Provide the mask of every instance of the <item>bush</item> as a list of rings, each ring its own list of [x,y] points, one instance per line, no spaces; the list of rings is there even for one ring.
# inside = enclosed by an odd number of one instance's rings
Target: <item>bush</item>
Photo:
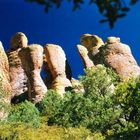
[[[121,109],[123,110],[120,116],[118,123],[112,127],[114,137],[116,135],[123,138],[135,138],[135,139],[140,137],[139,133],[140,129],[140,77],[136,77],[138,78],[132,78],[128,81],[126,81],[120,82],[116,88],[116,92],[118,104],[120,104]]]
[[[67,129],[62,127],[54,126],[48,126],[42,125],[38,128],[34,128],[26,125],[27,124],[21,123],[11,123],[13,124],[9,124],[1,125],[0,128],[0,139],[3,140],[29,140],[27,139],[34,140],[69,140],[82,140],[89,139],[89,140],[93,139],[98,140],[104,140],[104,138],[101,133],[92,133],[88,130],[82,127],[78,128],[67,128]]]
[[[56,115],[49,118],[48,119],[48,124],[56,124],[68,127],[77,127],[82,126],[90,129],[95,132],[97,131],[106,132],[107,129],[110,128],[119,117],[121,112],[121,110],[116,103],[116,97],[114,93],[113,85],[113,81],[108,73],[106,68],[102,66],[98,66],[97,68],[93,69],[89,69],[85,71],[85,76],[81,77],[81,81],[83,84],[85,89],[85,93],[83,96],[82,94],[66,93],[63,102],[62,106],[60,110]]]
[[[30,102],[26,101],[19,104],[15,105],[12,106],[8,117],[8,121],[11,122],[23,122],[27,124],[32,125],[36,127],[40,126],[39,125],[39,112],[35,106],[35,105]]]
[[[45,116],[49,117],[53,116],[58,113],[61,107],[62,103],[62,98],[59,94],[52,90],[49,90],[44,97],[43,100],[36,104],[36,106],[40,112],[41,116]]]

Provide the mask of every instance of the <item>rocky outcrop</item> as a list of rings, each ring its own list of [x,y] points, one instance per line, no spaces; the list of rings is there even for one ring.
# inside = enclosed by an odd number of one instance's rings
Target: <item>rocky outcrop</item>
[[[14,103],[21,102],[19,101],[23,100],[27,99],[27,77],[24,70],[23,71],[21,60],[18,55],[19,52],[22,48],[27,47],[28,40],[27,39],[27,38],[23,33],[19,32],[15,34],[11,39],[10,45],[10,49],[8,50],[7,54],[9,62],[10,72],[9,70],[10,78],[10,83],[12,87],[12,102]]]
[[[100,52],[94,57],[95,63],[99,63],[103,64],[108,67],[110,67],[114,70],[115,70],[117,74],[124,78],[128,78],[134,76],[134,77],[140,75],[140,68],[137,63],[132,54],[129,46],[120,42],[120,38],[113,37],[109,37],[108,39],[107,37],[107,41],[105,46],[100,48]]]
[[[12,102],[17,103],[23,100],[28,99],[35,103],[39,102],[47,91],[47,89],[53,89],[63,97],[64,93],[70,88],[72,90],[76,92],[84,93],[84,88],[82,84],[76,79],[72,78],[72,74],[71,69],[67,60],[64,52],[60,46],[52,44],[45,45],[44,50],[42,46],[35,44],[27,46],[28,41],[26,36],[22,33],[18,31],[11,39],[10,48],[6,54],[0,41],[0,77],[2,90],[0,93],[3,93],[2,97],[0,97],[0,102],[6,103],[10,103],[11,98],[12,96]],[[80,39],[81,45],[77,45],[78,51],[83,61],[85,68],[92,68],[94,70],[100,66],[100,64],[111,68],[121,77],[128,79],[132,76],[136,76],[140,75],[140,68],[134,58],[128,45],[124,44],[120,42],[120,38],[114,37],[108,37],[105,44],[104,43],[101,38],[96,35],[84,34]],[[44,70],[46,73],[45,85],[40,75],[41,69],[44,64]],[[0,111],[0,117],[5,115],[3,111]],[[114,90],[113,84],[110,90]]]
[[[102,64],[106,66],[111,68],[116,71],[116,73],[120,75],[120,77],[129,79],[130,77],[140,75],[140,68],[137,64],[137,63],[132,54],[129,46],[120,42],[120,38],[116,37],[108,37],[106,43],[104,44],[101,38],[95,35],[85,34],[80,39],[82,45],[77,45],[78,50],[82,59],[84,63],[85,68],[87,68],[91,67],[95,65]]]
[[[62,97],[65,92],[66,88],[67,88],[71,87],[71,83],[69,79],[67,78],[66,73],[66,57],[64,52],[60,46],[52,44],[47,44],[44,48],[44,50],[46,57],[48,65],[49,68],[53,79],[51,86],[51,88],[55,90],[56,90]]]
[[[46,92],[47,92],[47,88],[44,83],[40,75],[41,70],[43,63],[43,50],[42,46],[36,44],[32,44],[34,45],[31,45],[19,51],[19,56],[21,59],[23,68],[25,71],[28,78],[28,88],[29,100],[30,100],[35,103],[39,102],[43,97]]]
[[[1,42],[0,43],[0,101],[1,105],[4,104],[4,105],[6,104],[10,104],[11,98],[11,93],[12,91],[10,83],[9,72],[9,68],[8,59],[5,52]],[[6,111],[2,106],[0,109],[0,120],[6,117],[7,115]]]

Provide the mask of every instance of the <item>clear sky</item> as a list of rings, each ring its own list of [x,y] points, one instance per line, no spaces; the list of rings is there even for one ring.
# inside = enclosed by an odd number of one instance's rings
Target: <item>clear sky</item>
[[[28,38],[30,44],[37,43],[43,46],[48,43],[58,44],[62,47],[65,52],[73,72],[73,76],[76,77],[79,75],[83,74],[83,65],[79,55],[76,48],[76,44],[79,44],[80,36],[85,33],[97,34],[99,36],[105,41],[107,36],[115,36],[120,37],[122,42],[128,44],[131,48],[133,54],[138,63],[140,64],[140,23],[140,15],[139,10],[140,6],[140,2],[133,6],[127,16],[121,19],[116,23],[115,27],[111,31],[107,23],[103,24],[98,23],[100,22],[98,21],[104,18],[99,14],[97,7],[92,5],[90,7],[86,2],[80,9],[75,12],[72,11],[72,7],[69,3],[65,3],[58,9],[54,8],[50,9],[49,14],[45,14],[43,6],[33,3],[35,4],[28,3],[23,0],[0,0],[0,38],[6,51],[9,47],[9,42],[12,35],[19,31],[25,33]]]

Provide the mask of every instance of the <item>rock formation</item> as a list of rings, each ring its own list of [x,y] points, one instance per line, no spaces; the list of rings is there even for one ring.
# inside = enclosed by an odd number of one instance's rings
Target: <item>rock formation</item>
[[[94,64],[93,57],[97,54],[99,53],[99,48],[103,46],[104,44],[104,43],[101,38],[96,35],[86,34],[85,34],[81,36],[80,41],[82,45],[77,45],[77,48],[80,55],[83,61],[84,65],[85,68],[89,68],[94,66]]]
[[[140,75],[140,68],[134,58],[128,45],[126,45],[120,42],[120,38],[112,37],[108,37],[105,45],[102,40],[102,39],[95,35],[85,34],[80,39],[82,45],[77,45],[78,50],[82,59],[84,63],[85,68],[87,68],[91,67],[95,65],[102,64],[108,67],[111,67],[114,71],[115,69],[116,73],[120,75],[120,77],[127,78],[129,79],[129,77],[134,76]]]
[[[10,73],[10,83],[12,87],[12,102],[14,103],[21,102],[19,101],[23,100],[27,99],[27,77],[24,70],[23,70],[21,61],[18,55],[19,52],[22,48],[27,47],[28,40],[27,39],[27,38],[23,33],[19,32],[17,33],[11,38],[10,47],[10,48],[7,53],[8,58],[9,62],[10,71],[9,75]]]
[[[137,63],[132,54],[129,46],[120,42],[120,38],[112,37],[108,37],[107,40],[106,45],[104,47],[100,48],[100,52],[94,57],[95,63],[103,63],[105,66],[110,67],[114,70],[115,70],[117,74],[124,78],[128,78],[132,76],[135,76],[140,75],[140,68],[137,64]]]
[[[60,46],[52,44],[47,44],[44,48],[44,50],[46,57],[48,65],[49,68],[53,79],[52,83],[51,88],[55,90],[56,90],[62,97],[65,92],[66,88],[71,87],[71,83],[69,79],[66,76],[66,57],[64,52]]]
[[[0,93],[3,93],[2,97],[0,97],[0,102],[6,103],[10,103],[12,97],[12,102],[17,103],[23,100],[28,99],[35,103],[39,102],[47,91],[48,86],[48,89],[53,89],[57,92],[63,97],[63,96],[67,89],[72,89],[76,92],[84,93],[84,87],[79,81],[72,78],[72,73],[64,52],[60,46],[52,44],[45,45],[44,50],[42,46],[35,44],[27,46],[28,41],[26,37],[22,32],[17,32],[11,39],[10,49],[8,50],[7,57],[0,41],[0,80],[3,82],[0,82]],[[95,71],[99,66],[104,65],[111,68],[121,77],[128,79],[132,76],[140,75],[140,68],[134,58],[128,45],[124,44],[120,42],[120,38],[112,37],[108,37],[105,44],[104,43],[101,38],[96,35],[85,34],[80,38],[81,45],[77,45],[77,48],[82,59],[84,64],[85,68],[93,68]],[[41,69],[44,62],[44,68],[47,75],[45,81],[47,88],[45,85],[40,75]],[[5,116],[4,110],[0,111],[0,118]],[[114,93],[114,87],[112,83],[110,91],[111,89]]]
[[[12,91],[10,83],[9,72],[9,68],[8,59],[5,52],[1,42],[0,43],[0,103],[3,104],[10,104],[11,98],[11,93]],[[4,108],[0,108],[0,119],[5,118],[7,115],[6,110],[5,112]]]
[[[80,55],[83,61],[84,65],[85,68],[89,68],[94,66],[94,64],[92,60],[90,59],[88,50],[83,46],[81,45],[77,45],[77,48]]]
[[[43,97],[46,92],[47,92],[47,88],[44,83],[40,75],[41,70],[43,63],[43,50],[42,46],[36,44],[32,44],[34,45],[31,45],[19,51],[19,56],[21,59],[23,68],[25,71],[28,78],[28,88],[29,100],[30,100],[35,103],[39,102]]]
[[[87,34],[83,34],[85,35],[82,35],[80,39],[81,45],[82,45],[87,48],[87,49],[89,53],[90,56],[92,53],[92,56],[96,55],[99,51],[99,48],[104,45],[104,43],[100,37],[96,35]]]

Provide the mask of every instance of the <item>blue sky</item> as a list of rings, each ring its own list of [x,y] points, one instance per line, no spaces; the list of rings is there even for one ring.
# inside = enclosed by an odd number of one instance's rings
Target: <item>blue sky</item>
[[[12,35],[19,31],[25,33],[28,38],[30,44],[37,43],[43,46],[48,43],[58,44],[62,47],[65,52],[73,72],[73,76],[76,77],[79,75],[83,74],[83,65],[79,55],[76,48],[76,44],[79,44],[80,36],[85,33],[97,34],[99,36],[105,41],[107,36],[115,36],[120,37],[122,42],[128,44],[131,48],[133,54],[139,65],[140,63],[140,58],[139,54],[140,50],[139,43],[140,45],[140,13],[139,15],[140,1],[135,6],[131,7],[130,11],[125,18],[120,19],[116,24],[114,28],[111,31],[107,23],[101,25],[99,22],[103,17],[99,13],[97,7],[92,5],[90,7],[86,2],[80,9],[75,12],[72,11],[72,6],[68,3],[63,3],[60,9],[52,8],[48,14],[45,13],[43,7],[39,5],[34,3],[35,4],[28,3],[23,0],[0,0],[0,38],[6,51],[9,47],[9,42]]]

